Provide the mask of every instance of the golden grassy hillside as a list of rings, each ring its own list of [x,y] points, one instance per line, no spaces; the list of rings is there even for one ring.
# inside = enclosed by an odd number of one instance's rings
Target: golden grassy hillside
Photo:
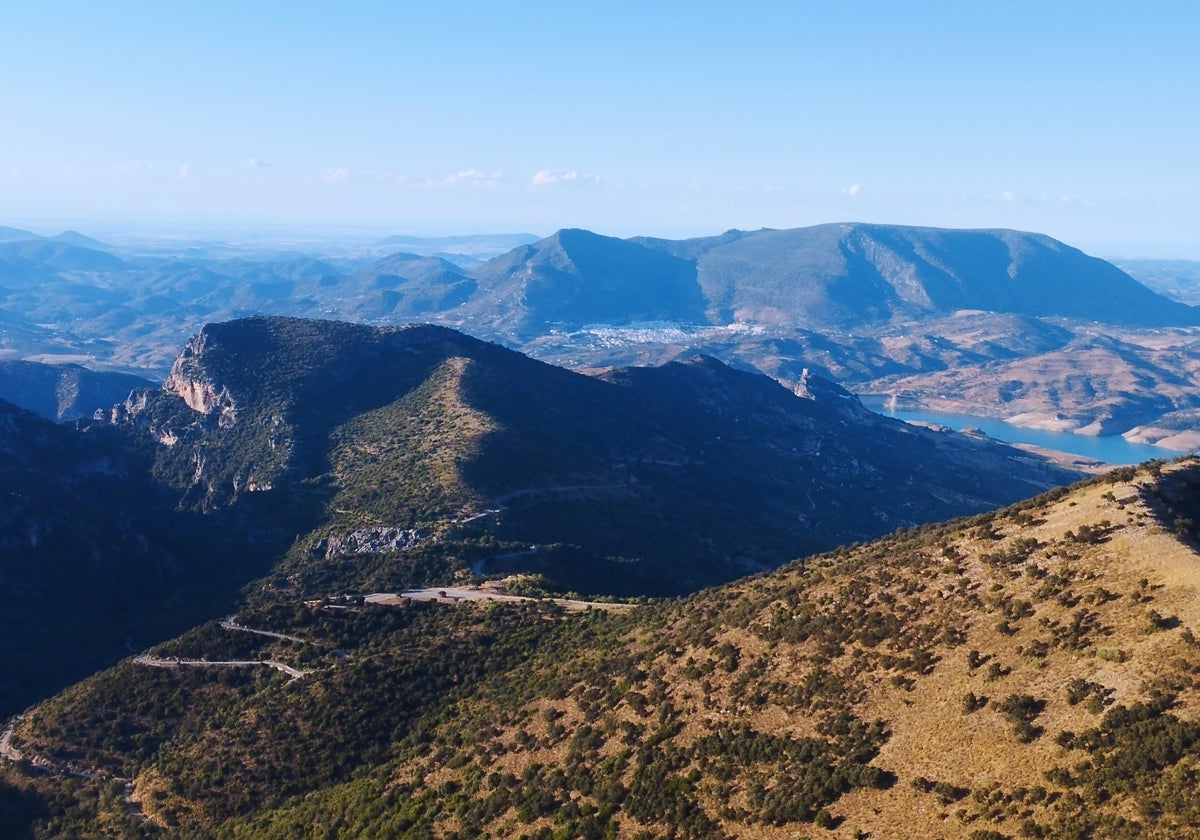
[[[66,836],[81,826],[105,824],[154,836],[218,837],[789,838],[1170,838],[1199,836],[1200,682],[1200,558],[1193,546],[1200,507],[1200,461],[1117,470],[992,514],[899,532],[688,597],[621,612],[568,612],[550,602],[277,605],[239,616],[240,624],[289,635],[275,638],[204,627],[155,651],[157,657],[287,663],[306,672],[301,680],[262,666],[247,676],[216,669],[119,666],[36,708],[14,729],[10,743],[25,754],[106,769],[90,782],[44,774],[33,786],[49,805],[41,837]]]
[[[623,787],[625,799],[613,810],[610,793],[559,782],[556,806],[535,818],[519,801],[482,825],[498,837],[563,827],[562,810],[587,805],[621,823],[614,836],[637,837],[678,822],[685,833],[757,837],[1051,837],[1188,836],[1196,813],[1190,799],[1198,744],[1200,649],[1192,630],[1200,625],[1200,556],[1174,530],[1186,531],[1196,463],[1133,474],[1130,469],[990,515],[895,535],[669,604],[592,652],[577,651],[566,665],[536,660],[521,680],[547,686],[514,711],[511,695],[500,692],[486,704],[454,716],[440,733],[440,743],[467,742],[455,751],[435,750],[399,764],[392,780],[420,779],[420,791],[477,773],[500,787],[531,775],[554,791],[545,767]],[[817,743],[862,751],[874,772],[844,772],[822,800],[795,745]],[[639,783],[653,778],[665,790],[657,807],[638,804]],[[443,816],[432,823],[447,832],[475,825]],[[709,819],[687,823],[693,808]]]

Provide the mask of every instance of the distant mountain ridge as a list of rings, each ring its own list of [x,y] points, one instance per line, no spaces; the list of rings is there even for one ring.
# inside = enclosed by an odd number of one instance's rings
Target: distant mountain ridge
[[[570,329],[593,323],[626,323],[649,320],[719,324],[743,322],[813,328],[843,328],[922,318],[967,309],[1038,316],[1067,317],[1130,325],[1171,325],[1200,323],[1199,310],[1157,296],[1114,266],[1042,235],[1006,230],[955,230],[867,224],[832,224],[788,230],[731,231],[721,236],[678,241],[644,238],[621,240],[569,229],[496,259],[473,272],[481,286],[465,309],[478,320],[491,317],[495,326],[526,332],[551,326]]]
[[[127,267],[124,262],[111,254],[78,245],[66,240],[40,238],[32,240],[17,240],[0,242],[0,268],[6,274],[14,270],[33,270],[43,265],[56,269],[69,270],[119,270]]]
[[[1042,235],[1005,230],[961,230],[848,223],[784,230],[739,231],[678,241],[641,237],[617,239],[570,228],[533,242],[529,236],[473,237],[434,242],[404,238],[375,243],[355,256],[307,254],[277,246],[256,252],[252,243],[200,243],[159,256],[79,247],[77,235],[32,239],[12,228],[0,245],[0,355],[7,358],[89,360],[89,366],[165,375],[179,346],[203,324],[259,315],[335,319],[382,326],[418,321],[444,324],[566,367],[655,364],[700,352],[792,383],[806,368],[861,393],[904,393],[907,399],[941,409],[1089,433],[1124,434],[1186,450],[1199,444],[1200,309],[1160,296],[1110,264]],[[1090,346],[1096,333],[1120,337],[1109,349],[1077,359],[1072,347]],[[487,261],[437,248],[464,248],[488,257],[514,241],[517,247]],[[1137,368],[1137,376],[1113,378],[1114,369]]]
[[[346,281],[357,285],[362,291],[357,300],[348,307],[357,319],[376,323],[388,318],[418,318],[427,313],[450,309],[466,301],[475,290],[477,284],[463,268],[438,256],[425,256],[400,252],[380,259],[354,272]]]
[[[0,226],[0,242],[28,240],[41,238],[39,235],[29,231],[17,228]]]
[[[85,248],[102,251],[111,250],[112,246],[73,230],[67,230],[53,236],[44,236],[22,229],[0,226],[0,242],[45,240],[63,243]]]
[[[110,408],[113,404],[122,401],[133,390],[154,385],[149,379],[129,374],[93,371],[76,364],[57,365],[26,361],[0,361],[0,398],[34,411],[45,418],[60,421],[90,417],[97,410]]]
[[[575,326],[592,323],[624,323],[648,320],[679,320],[691,323],[704,320],[705,303],[693,263],[664,252],[657,252],[628,241],[604,237],[582,230],[563,230],[546,239],[516,249],[471,272],[479,287],[462,309],[470,316],[495,328],[512,330],[519,333],[542,332],[550,327]]]

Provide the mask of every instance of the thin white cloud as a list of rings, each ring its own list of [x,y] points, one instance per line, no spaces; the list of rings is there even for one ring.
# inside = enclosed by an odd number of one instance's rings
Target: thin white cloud
[[[562,172],[557,170],[543,169],[535,173],[530,180],[530,186],[534,188],[552,187],[565,184],[576,183],[598,183],[601,179],[597,176],[572,171]]]
[[[182,163],[178,170],[178,177],[182,180],[189,180],[192,174],[192,169],[190,163]]]
[[[860,184],[856,183],[842,189],[842,194],[855,199],[860,193],[861,189]]]
[[[275,164],[268,162],[256,157],[254,157],[247,161],[247,166],[251,168],[272,168],[276,166]]]
[[[476,169],[467,169],[453,173],[439,180],[426,181],[426,186],[434,188],[441,187],[454,187],[493,188],[499,185],[503,175],[498,171],[490,173]]]
[[[346,167],[336,167],[328,170],[322,175],[322,180],[329,184],[337,184],[346,181],[350,174],[350,170]]]

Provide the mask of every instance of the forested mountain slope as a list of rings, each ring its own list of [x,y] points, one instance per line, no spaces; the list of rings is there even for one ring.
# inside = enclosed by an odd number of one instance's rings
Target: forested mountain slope
[[[0,659],[0,709],[10,713],[105,664],[237,604],[442,584],[523,571],[527,589],[632,596],[683,593],[776,565],[800,554],[886,533],[897,527],[993,507],[1077,476],[1027,454],[986,440],[920,430],[872,415],[838,387],[810,376],[800,397],[771,380],[700,357],[654,370],[618,370],[592,377],[556,368],[443,327],[376,328],[328,321],[252,319],[208,326],[187,344],[162,389],[139,389],[97,421],[60,426],[8,405],[0,432],[6,502],[0,510],[0,582],[12,598],[5,615],[9,643]]]
[[[778,564],[791,557],[891,531],[901,526],[994,507],[1067,480],[1072,475],[1018,450],[981,439],[922,430],[874,415],[834,384],[809,376],[792,393],[771,380],[701,356],[659,368],[614,370],[598,377],[572,373],[439,326],[375,328],[336,322],[259,318],[208,326],[188,344],[160,392],[143,392],[113,413],[114,423],[149,449],[159,481],[177,492],[181,507],[198,511],[234,510],[257,539],[292,539],[287,556],[274,572],[274,585],[309,595],[325,594],[329,587],[386,587],[441,580],[478,564],[537,572],[556,588],[626,595],[680,593]]]

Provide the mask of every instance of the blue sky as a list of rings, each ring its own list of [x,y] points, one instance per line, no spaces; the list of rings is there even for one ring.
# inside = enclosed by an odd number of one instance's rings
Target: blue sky
[[[0,223],[49,232],[58,222],[173,225],[354,227],[399,233],[522,231],[542,234],[573,225],[615,235],[686,235],[846,221],[1036,230],[1099,254],[1200,257],[1197,197],[1200,192],[1200,2],[774,2],[440,3],[206,2],[0,2],[0,74],[5,115],[0,134]]]

